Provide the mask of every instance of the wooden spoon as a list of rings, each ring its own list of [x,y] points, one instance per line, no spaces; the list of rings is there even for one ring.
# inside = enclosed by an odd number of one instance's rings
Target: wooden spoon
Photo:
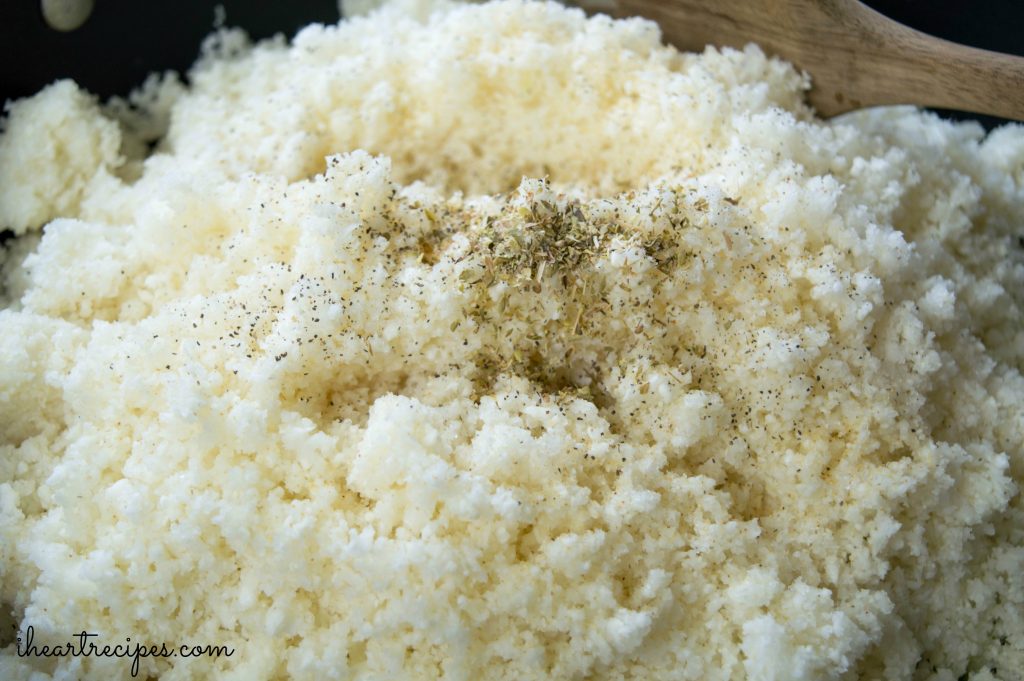
[[[581,3],[581,7],[622,17],[640,15],[658,22],[666,41],[683,50],[698,51],[709,45],[740,47],[754,41],[768,53],[785,59],[811,75],[813,84],[808,97],[820,116],[829,117],[854,109],[879,105],[906,104],[962,110],[1024,121],[1024,58],[964,46],[927,35],[889,19],[856,0],[601,0]]]

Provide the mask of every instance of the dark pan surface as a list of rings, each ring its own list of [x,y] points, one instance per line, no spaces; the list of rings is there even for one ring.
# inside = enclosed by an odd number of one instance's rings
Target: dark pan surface
[[[255,38],[265,38],[281,32],[289,36],[310,22],[335,23],[339,17],[337,0],[291,0],[270,2],[266,0],[95,0],[94,12],[81,28],[69,33],[54,32],[42,19],[39,0],[0,0],[0,99],[6,100],[33,94],[54,80],[65,77],[72,78],[88,90],[104,98],[126,94],[143,81],[149,72],[172,69],[183,73],[196,59],[201,41],[212,31],[216,5],[224,6],[227,26],[242,26]]]

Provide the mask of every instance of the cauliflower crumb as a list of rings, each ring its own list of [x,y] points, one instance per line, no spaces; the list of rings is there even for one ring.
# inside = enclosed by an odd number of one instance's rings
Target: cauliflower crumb
[[[875,109],[823,122],[803,103],[804,76],[753,46],[682,54],[661,44],[657,25],[642,19],[615,21],[551,3],[515,0],[468,4],[416,0],[300,32],[293,40],[255,43],[227,28],[210,37],[186,82],[155,77],[128,100],[103,105],[66,80],[9,106],[0,141],[0,226],[17,234],[0,254],[0,624],[56,645],[88,630],[104,643],[207,644],[233,648],[232,656],[141,658],[139,677],[178,679],[1024,679],[1024,328],[1024,127],[1008,126],[991,133],[908,108]],[[26,656],[5,632],[0,678],[129,679],[133,668],[124,658]]]

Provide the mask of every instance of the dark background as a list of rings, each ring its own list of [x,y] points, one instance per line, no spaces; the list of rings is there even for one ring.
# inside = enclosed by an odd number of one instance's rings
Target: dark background
[[[152,71],[186,70],[197,56],[200,43],[212,28],[216,1],[186,0],[97,0],[93,14],[81,28],[71,33],[59,33],[48,28],[41,17],[38,0],[0,0],[0,102],[32,94],[57,78],[70,77],[101,97],[128,93]],[[1024,55],[1024,3],[1020,0],[868,0],[869,5],[895,19],[931,34],[978,47]],[[226,25],[243,27],[256,39],[282,32],[290,35],[309,22],[335,22],[338,16],[336,0],[220,0],[226,11]],[[998,119],[982,119],[989,126]]]

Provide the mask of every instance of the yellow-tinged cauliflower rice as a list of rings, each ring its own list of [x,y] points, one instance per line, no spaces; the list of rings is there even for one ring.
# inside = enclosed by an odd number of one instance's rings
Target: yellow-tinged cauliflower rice
[[[755,48],[682,54],[662,45],[653,22],[596,18],[553,4],[514,1],[386,7],[367,16],[254,45],[232,30],[212,37],[185,85],[172,76],[154,77],[129,100],[102,104],[66,80],[10,107],[0,145],[0,224],[16,232],[3,257],[4,310],[0,311],[0,595],[4,616],[0,678],[130,678],[130,659],[20,656],[12,630],[58,645],[87,630],[101,643],[225,645],[232,656],[140,659],[139,678],[184,679],[1002,679],[1024,679],[1024,324],[1024,127],[984,131],[907,108],[867,111],[826,123],[801,103],[807,78]]]

